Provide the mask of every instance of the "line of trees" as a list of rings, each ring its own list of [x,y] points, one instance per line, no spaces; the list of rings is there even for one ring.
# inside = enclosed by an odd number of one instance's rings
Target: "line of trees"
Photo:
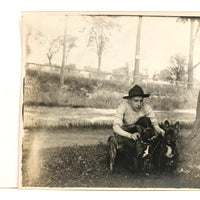
[[[189,47],[188,64],[188,72],[187,70],[188,76],[188,81],[187,79],[188,84],[187,88],[190,90],[191,89],[193,89],[193,72],[196,67],[200,64],[200,62],[194,65],[193,63],[194,49],[197,38],[199,32],[200,26],[200,18],[198,17],[179,17],[177,21],[179,22],[186,23],[190,23],[190,34]],[[195,26],[195,22],[196,24],[196,29]]]
[[[190,33],[189,46],[187,74],[187,89],[189,90],[193,89],[193,84],[194,80],[193,77],[194,69],[198,66],[200,65],[200,61],[195,64],[193,64],[194,50],[198,35],[200,27],[200,17],[179,17],[176,22],[186,23],[190,23]],[[185,79],[185,71],[184,66],[185,68],[186,63],[185,59],[181,58],[181,57],[177,55],[173,58],[171,58],[171,63],[172,65],[170,69],[164,69],[160,74],[162,79],[170,80],[182,81],[182,79]],[[139,77],[140,72],[139,72],[140,52],[141,29],[142,23],[142,16],[139,16],[137,32],[136,39],[136,50],[135,63],[134,76]],[[136,77],[135,82],[139,81]],[[162,75],[163,73],[165,73],[163,78]]]
[[[93,16],[92,18],[91,16],[91,27],[89,32],[88,45],[96,54],[98,58],[98,66],[97,68],[99,72],[101,68],[101,66],[103,53],[105,52],[107,43],[110,41],[111,35],[111,31],[114,29],[118,29],[120,28],[119,24],[114,22],[110,20],[108,20],[104,17],[97,17]]]
[[[73,48],[77,47],[76,43],[78,38],[72,35],[67,34],[67,15],[66,17],[65,26],[64,30],[64,34],[52,39],[50,39],[43,34],[42,32],[35,30],[33,31],[31,27],[28,27],[28,29],[26,37],[26,57],[28,57],[31,53],[31,45],[29,41],[30,38],[37,41],[42,45],[46,47],[46,52],[47,50],[46,56],[49,66],[52,66],[52,61],[56,54],[57,54],[63,50],[62,55],[63,53],[62,64],[62,65],[60,77],[60,85],[62,86],[64,83],[64,68],[67,64],[67,58],[69,57],[70,53]],[[90,26],[88,38],[88,48],[90,48],[97,56],[98,63],[97,68],[98,71],[102,70],[101,69],[102,58],[105,51],[106,51],[106,47],[111,37],[111,32],[114,28],[119,30],[120,28],[119,24],[109,19],[106,19],[106,17],[99,17],[91,16],[90,19]]]
[[[185,81],[186,77],[188,85],[187,87],[189,90],[193,88],[193,71],[196,67],[200,65],[200,61],[194,65],[193,62],[194,49],[200,27],[200,19],[192,17],[179,17],[176,22],[186,23],[190,23],[190,33],[188,63],[186,63],[186,59],[182,56],[177,54],[170,60],[171,64],[170,68],[164,70],[160,73],[160,77],[162,80],[166,80]],[[109,42],[111,37],[111,33],[113,29],[118,29],[120,28],[119,24],[113,21],[112,17],[98,16],[90,16],[90,22],[88,38],[88,47],[96,54],[97,58],[97,70],[100,71],[101,70],[102,60],[103,54],[105,53],[107,45]],[[40,32],[40,31],[34,32],[34,39],[39,41],[41,44],[46,46],[47,51],[46,56],[51,67],[52,61],[55,55],[63,49],[63,54],[65,54],[61,61],[63,66],[67,65],[67,59],[72,49],[76,47],[76,42],[78,38],[75,37],[66,33],[62,34],[56,38],[50,39]],[[140,74],[139,66],[140,62],[140,40],[142,40],[141,35],[142,24],[142,20],[143,16],[138,16],[138,23],[136,39],[136,48],[135,59],[134,76],[139,78]],[[33,31],[31,27],[28,27],[26,39],[26,53],[28,57],[31,53],[31,47],[28,41],[32,35]],[[65,84],[64,83],[63,78],[64,69],[61,69],[61,85]],[[185,70],[187,64],[187,72]],[[133,81],[137,82],[137,78]],[[67,15],[66,17],[66,24],[67,22]]]
[[[164,69],[159,72],[159,74],[155,74],[153,77],[153,79],[157,79],[165,81],[176,82],[176,85],[179,82],[185,82],[187,79],[187,74],[186,70],[187,64],[185,56],[184,56],[180,54],[176,54],[170,58],[170,61],[169,66],[168,66]]]

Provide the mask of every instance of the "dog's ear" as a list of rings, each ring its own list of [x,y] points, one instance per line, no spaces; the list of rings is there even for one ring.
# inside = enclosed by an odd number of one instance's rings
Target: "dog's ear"
[[[166,119],[164,123],[165,127],[169,127],[169,121],[167,120]]]
[[[178,132],[180,131],[180,123],[178,121],[175,123],[175,127]]]
[[[143,127],[140,125],[136,125],[136,128],[137,132],[141,134],[143,131]]]

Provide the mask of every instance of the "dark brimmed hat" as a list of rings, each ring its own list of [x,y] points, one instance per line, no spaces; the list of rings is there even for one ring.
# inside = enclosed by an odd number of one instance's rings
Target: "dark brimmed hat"
[[[145,98],[150,96],[150,94],[144,94],[144,92],[140,86],[136,85],[134,87],[129,90],[128,96],[124,96],[123,98],[126,99],[138,96]]]

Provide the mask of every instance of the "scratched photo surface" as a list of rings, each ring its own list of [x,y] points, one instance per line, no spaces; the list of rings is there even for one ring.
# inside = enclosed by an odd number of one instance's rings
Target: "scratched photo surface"
[[[194,16],[174,13],[168,14],[123,12],[98,13],[92,12],[22,12],[22,80],[23,84],[21,104],[21,115],[19,187],[24,188],[36,187],[52,188],[115,189],[154,189],[200,189],[200,183],[200,99],[199,95],[200,85],[200,56],[199,52],[200,42],[200,20],[196,12]],[[134,152],[130,152],[125,143],[116,139],[113,130],[113,123],[119,104],[124,101],[123,97],[128,95],[129,90],[137,83],[150,97],[143,99],[145,103],[151,106],[160,126],[165,132],[165,136],[157,135],[153,129],[149,132],[145,127],[135,130],[142,135],[146,133],[154,135],[150,142],[139,137],[136,141],[129,140],[135,148]],[[129,131],[130,126],[123,129]]]

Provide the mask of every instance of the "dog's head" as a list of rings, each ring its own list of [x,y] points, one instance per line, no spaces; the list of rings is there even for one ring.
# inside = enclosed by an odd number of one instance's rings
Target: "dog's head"
[[[180,130],[180,123],[178,122],[174,123],[176,124],[171,124],[171,126],[168,120],[167,119],[164,123],[163,130],[164,128],[165,134],[164,138],[167,144],[170,145],[173,143],[175,143],[178,137],[178,134]]]
[[[140,125],[136,125],[136,128],[137,130],[140,134],[140,139],[141,141],[146,143],[149,144],[152,140],[152,138],[156,136],[156,133],[153,127],[149,127],[145,128]]]

